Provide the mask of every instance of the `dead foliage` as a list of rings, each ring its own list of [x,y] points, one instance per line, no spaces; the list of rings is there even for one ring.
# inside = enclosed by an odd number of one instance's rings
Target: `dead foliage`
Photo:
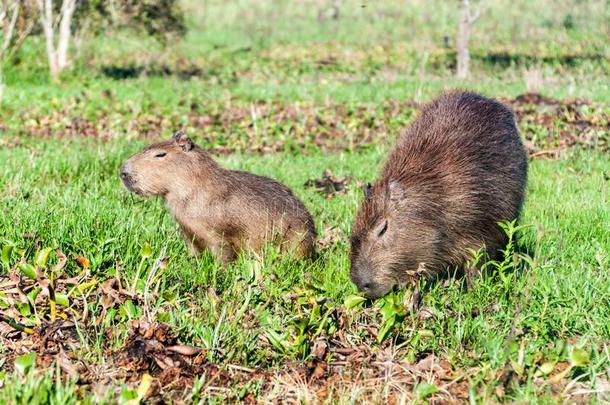
[[[84,391],[99,395],[113,389],[117,395],[120,385],[143,388],[143,398],[147,403],[188,402],[194,386],[198,384],[199,396],[249,403],[267,402],[278,403],[319,403],[339,398],[347,402],[400,403],[426,400],[430,403],[463,403],[469,399],[471,386],[468,378],[482,370],[454,368],[446,358],[434,353],[420,353],[413,359],[405,346],[399,344],[397,332],[375,345],[383,328],[378,319],[378,311],[370,307],[351,309],[332,301],[301,291],[285,298],[299,307],[295,311],[323,315],[328,318],[320,324],[333,325],[331,329],[305,328],[311,333],[316,329],[318,334],[308,335],[308,354],[303,362],[285,359],[281,364],[252,368],[241,365],[210,363],[206,349],[181,343],[176,333],[169,325],[146,319],[132,320],[121,325],[128,333],[121,347],[115,348],[103,340],[104,364],[99,364],[86,355],[87,345],[100,333],[109,338],[115,333],[113,327],[102,320],[112,311],[131,300],[144,304],[144,296],[123,287],[120,279],[112,278],[98,282],[88,273],[88,261],[83,257],[74,259],[82,270],[79,277],[67,277],[60,271],[70,259],[56,251],[58,262],[52,269],[47,268],[43,259],[34,266],[35,275],[14,269],[0,278],[0,296],[2,304],[0,311],[0,337],[6,360],[0,367],[12,372],[17,357],[26,353],[35,352],[37,366],[47,369],[57,364],[62,373],[60,378],[73,379]],[[576,401],[593,393],[589,385],[568,379],[568,365],[559,362],[550,377],[553,392]],[[517,373],[509,367],[491,376],[496,383],[495,393],[499,399],[516,382],[525,383],[526,375]],[[54,311],[51,297],[64,302],[61,294],[69,296],[67,305],[56,305]],[[273,350],[273,342],[261,336],[260,344]],[[72,289],[80,286],[85,298],[79,300]],[[17,310],[19,303],[27,304],[33,311]],[[40,287],[40,291],[33,300],[31,292]],[[252,385],[258,387],[256,394],[251,389]],[[92,313],[85,308],[98,308]],[[55,273],[55,278],[44,277]]]
[[[248,104],[237,104],[230,100],[221,104],[205,104],[186,99],[180,102],[179,108],[185,110],[183,114],[163,112],[159,106],[151,106],[148,111],[135,112],[122,104],[116,105],[114,110],[101,110],[94,119],[85,118],[86,96],[68,101],[51,113],[34,110],[21,113],[20,126],[14,130],[18,135],[30,137],[46,137],[67,138],[82,137],[106,140],[125,135],[150,141],[157,141],[176,129],[180,128],[194,135],[201,144],[216,153],[228,153],[238,151],[264,153],[295,149],[302,150],[315,148],[326,151],[350,149],[358,149],[370,145],[383,143],[394,137],[396,130],[406,124],[415,111],[411,102],[390,102],[379,105],[361,105],[297,103],[283,103],[276,101],[259,101]]]
[[[329,169],[326,169],[320,179],[309,179],[304,183],[304,187],[309,188],[314,188],[318,192],[324,194],[328,200],[336,195],[345,193],[347,190],[347,186],[352,177],[350,176],[335,177]]]
[[[54,364],[58,365],[66,378],[74,379],[80,384],[94,385],[140,381],[144,373],[154,376],[153,392],[161,392],[168,386],[177,389],[192,386],[195,376],[205,373],[220,373],[215,368],[205,364],[205,352],[197,347],[181,344],[169,326],[144,320],[131,322],[124,328],[130,332],[123,348],[117,351],[104,339],[102,347],[107,363],[104,368],[85,360],[87,347],[101,334],[110,338],[113,334],[113,320],[119,310],[130,312],[135,303],[146,306],[146,301],[141,293],[131,288],[124,288],[120,279],[112,278],[102,281],[91,275],[88,260],[80,255],[72,259],[81,270],[79,275],[70,277],[64,269],[69,260],[60,250],[55,252],[57,263],[52,268],[47,265],[51,250],[47,248],[39,251],[32,263],[21,261],[7,273],[0,276],[0,343],[8,360],[1,366],[9,371],[13,370],[15,359],[24,354],[35,353],[37,365],[47,369]],[[156,293],[151,289],[152,300]]]
[[[337,244],[339,242],[345,239],[345,235],[340,228],[333,226],[325,226],[322,233],[322,237],[317,241],[317,247],[320,249],[326,249]]]
[[[603,151],[610,151],[610,112],[604,107],[586,100],[559,100],[547,97],[537,93],[526,93],[513,99],[503,100],[510,105],[515,112],[518,124],[531,158],[544,157],[558,157],[571,147],[577,147],[587,149],[596,148]]]
[[[113,102],[110,91],[98,96],[87,94],[70,100],[51,112],[32,109],[21,113],[18,122],[23,124],[11,130],[17,134],[30,137],[83,137],[106,139],[122,136],[157,141],[176,129],[180,128],[195,136],[204,146],[217,153],[244,152],[266,153],[288,150],[306,150],[312,148],[324,151],[357,150],[375,145],[390,145],[403,127],[409,123],[417,111],[419,105],[412,101],[386,101],[378,104],[312,103],[289,103],[261,100],[247,104],[228,101],[208,104],[184,97],[176,108],[182,113],[164,111],[160,106],[152,105],[147,109],[137,111],[119,102]],[[554,157],[571,147],[595,148],[610,150],[610,114],[605,106],[585,100],[557,100],[535,93],[527,93],[512,99],[502,99],[515,111],[519,127],[532,157]],[[109,98],[109,107],[101,108],[93,118],[86,116],[87,100],[96,97]]]

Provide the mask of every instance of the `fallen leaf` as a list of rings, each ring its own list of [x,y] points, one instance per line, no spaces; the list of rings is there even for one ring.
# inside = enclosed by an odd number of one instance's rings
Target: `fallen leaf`
[[[75,259],[78,264],[79,264],[81,268],[85,269],[85,270],[89,268],[90,262],[89,264],[89,260],[84,257],[79,255],[78,257],[77,255]]]
[[[314,342],[311,351],[310,350],[311,355],[320,360],[322,360],[325,356],[328,347],[325,339],[321,337],[318,337]]]
[[[323,174],[322,178],[316,179],[310,179],[305,182],[304,186],[308,188],[315,188],[319,192],[325,194],[327,198],[330,198],[337,194],[344,193],[347,189],[347,184],[351,177],[349,176],[337,177],[333,176],[332,172],[328,169],[326,169]]]
[[[171,351],[187,356],[193,356],[200,353],[203,349],[192,346],[184,345],[173,345],[175,346],[170,346],[166,348],[167,350]]]

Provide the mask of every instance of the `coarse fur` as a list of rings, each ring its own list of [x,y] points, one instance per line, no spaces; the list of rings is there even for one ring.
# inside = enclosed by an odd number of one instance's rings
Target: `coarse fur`
[[[519,136],[512,112],[500,103],[471,92],[453,91],[444,94],[423,107],[421,113],[406,129],[391,152],[376,182],[365,189],[365,198],[358,210],[352,229],[351,244],[351,278],[366,297],[374,298],[383,295],[396,284],[415,283],[419,277],[429,278],[440,274],[449,267],[465,268],[471,256],[468,250],[484,248],[491,257],[506,244],[506,236],[497,222],[516,219],[522,207],[527,176],[527,156]]]
[[[161,196],[165,199],[167,206],[176,220],[191,251],[198,253],[207,248],[224,263],[234,260],[239,252],[245,250],[259,251],[269,242],[278,243],[282,251],[292,251],[296,257],[309,257],[313,254],[316,234],[314,222],[305,206],[286,186],[269,178],[242,171],[224,169],[204,150],[193,143],[191,138],[178,131],[170,140],[149,146],[126,161],[119,172],[126,189],[145,197]]]

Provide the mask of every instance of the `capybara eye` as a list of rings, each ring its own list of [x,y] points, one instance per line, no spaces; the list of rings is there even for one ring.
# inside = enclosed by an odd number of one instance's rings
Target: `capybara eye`
[[[156,154],[155,153],[154,157],[159,158],[166,156],[167,153],[165,152],[161,152]]]
[[[389,222],[385,221],[384,225],[380,231],[379,231],[377,236],[380,237],[384,235],[387,230],[388,226],[388,223]]]

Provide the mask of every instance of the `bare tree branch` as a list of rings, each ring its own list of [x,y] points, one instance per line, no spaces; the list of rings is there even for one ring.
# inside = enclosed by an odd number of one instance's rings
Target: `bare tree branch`
[[[4,21],[8,8],[3,8],[1,18],[3,27],[4,35],[4,41],[2,47],[0,51],[0,61],[4,61],[4,57],[11,43],[14,34],[14,30],[16,25],[19,13],[20,7],[20,1],[19,0],[12,2],[12,15],[11,19],[5,27]]]

